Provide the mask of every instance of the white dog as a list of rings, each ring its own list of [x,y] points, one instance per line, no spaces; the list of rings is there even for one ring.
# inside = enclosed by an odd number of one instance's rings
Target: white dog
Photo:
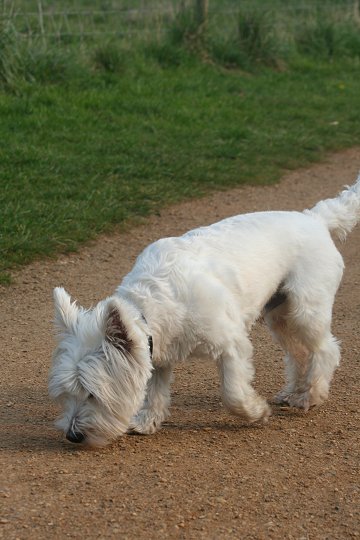
[[[154,433],[168,415],[171,375],[174,364],[193,355],[204,355],[216,361],[220,377],[223,402],[229,410],[250,422],[267,421],[271,411],[266,401],[256,393],[251,384],[254,373],[252,362],[252,347],[247,334],[255,321],[262,313],[273,335],[285,350],[286,385],[273,401],[305,409],[320,404],[327,398],[331,379],[340,357],[339,346],[331,331],[332,306],[344,269],[343,261],[331,238],[329,231],[344,239],[360,218],[360,175],[357,182],[334,199],[322,200],[314,208],[301,212],[263,212],[234,216],[207,227],[195,229],[180,237],[161,239],[147,247],[138,258],[133,269],[124,279],[114,295],[89,310],[76,306],[62,287],[54,290],[56,326],[60,334],[50,375],[49,388],[51,397],[61,404],[63,412],[58,424],[70,441],[102,446],[129,430],[144,434]]]

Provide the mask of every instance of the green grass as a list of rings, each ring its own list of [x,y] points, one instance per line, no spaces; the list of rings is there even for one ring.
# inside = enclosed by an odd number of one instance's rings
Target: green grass
[[[246,183],[268,183],[276,181],[284,171],[321,159],[325,152],[360,144],[360,75],[356,41],[346,48],[343,41],[327,37],[332,50],[303,45],[319,38],[303,29],[300,51],[295,46],[295,32],[292,53],[283,44],[279,49],[274,35],[265,35],[258,26],[254,34],[249,35],[246,20],[242,19],[241,38],[222,39],[221,48],[213,33],[202,37],[197,43],[182,30],[183,20],[177,20],[166,38],[149,43],[145,48],[113,40],[82,47],[22,43],[13,27],[5,27],[0,42],[0,283],[9,283],[12,268],[38,258],[76,249],[83,242],[112,227],[132,222],[173,202]],[[261,26],[262,18],[254,19]]]

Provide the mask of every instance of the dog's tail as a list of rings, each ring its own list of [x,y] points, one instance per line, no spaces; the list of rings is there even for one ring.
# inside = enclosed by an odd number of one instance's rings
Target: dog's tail
[[[348,186],[335,198],[323,200],[319,202],[311,209],[307,212],[314,214],[324,222],[330,231],[334,233],[341,240],[345,240],[347,235],[355,226],[360,219],[360,174],[358,179],[352,186]]]

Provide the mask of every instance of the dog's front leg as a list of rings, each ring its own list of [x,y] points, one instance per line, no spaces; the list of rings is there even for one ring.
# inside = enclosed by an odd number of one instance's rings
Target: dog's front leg
[[[252,363],[252,347],[250,341],[244,337],[240,345],[235,346],[228,350],[223,352],[218,362],[219,373],[220,377],[222,398],[224,405],[233,413],[241,417],[250,422],[254,422],[259,421],[266,422],[271,414],[271,410],[265,399],[257,394],[251,384],[254,373],[254,369]]]
[[[133,417],[128,430],[142,434],[151,434],[156,432],[160,428],[162,421],[169,416],[170,394],[170,386],[172,373],[172,369],[171,365],[160,367],[155,367],[148,383],[146,397],[143,405],[137,415]]]

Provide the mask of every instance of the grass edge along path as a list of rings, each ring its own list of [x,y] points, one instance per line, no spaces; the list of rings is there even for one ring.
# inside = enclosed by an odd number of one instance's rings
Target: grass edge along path
[[[359,71],[345,64],[278,72],[266,69],[252,76],[196,63],[173,70],[151,69],[122,78],[113,77],[110,82],[94,76],[93,86],[35,86],[22,96],[0,94],[0,138],[3,142],[0,149],[1,176],[0,211],[1,216],[0,279],[5,284],[9,279],[11,269],[40,257],[73,250],[80,244],[113,227],[153,212],[165,205],[220,189],[227,189],[243,183],[267,183],[277,181],[286,169],[300,167],[322,158],[325,152],[357,145],[360,139]]]
[[[358,145],[360,137],[360,35],[358,18],[343,2],[315,3],[311,10],[283,9],[280,1],[277,8],[264,12],[259,3],[246,7],[230,20],[210,19],[206,29],[198,27],[192,11],[179,11],[160,40],[154,39],[146,44],[123,42],[118,38],[105,42],[52,41],[48,39],[26,41],[14,26],[18,19],[0,18],[0,283],[11,282],[11,270],[35,259],[77,249],[80,244],[113,227],[128,225],[168,204],[246,183],[269,183],[278,180],[285,171],[319,160],[329,151]]]

